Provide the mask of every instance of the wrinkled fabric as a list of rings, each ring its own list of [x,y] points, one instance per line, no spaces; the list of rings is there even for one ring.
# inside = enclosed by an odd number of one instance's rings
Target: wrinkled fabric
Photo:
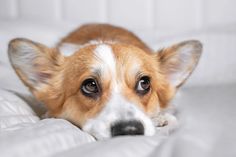
[[[89,135],[65,120],[59,119],[47,119],[41,120],[26,103],[13,93],[5,91],[0,91],[0,124],[1,128],[0,135],[0,148],[1,156],[7,157],[14,156],[51,156],[72,157],[76,156],[93,157],[98,156],[111,157],[133,157],[134,155],[138,157],[153,157],[157,156],[162,157],[199,157],[208,157],[235,156],[236,152],[234,148],[236,144],[236,138],[235,134],[236,130],[236,106],[235,101],[236,85],[225,85],[222,86],[190,88],[182,89],[173,104],[177,104],[177,115],[180,124],[178,129],[174,132],[170,134],[165,134],[161,132],[152,137],[136,136],[138,137],[119,137],[102,141],[95,141],[93,137]]]
[[[20,156],[24,157],[29,156],[49,156],[57,152],[61,152],[70,148],[94,141],[94,138],[79,129],[67,121],[62,119],[47,119],[41,120],[34,112],[24,101],[14,94],[10,92],[6,91],[0,90],[0,151],[2,157],[11,157]]]

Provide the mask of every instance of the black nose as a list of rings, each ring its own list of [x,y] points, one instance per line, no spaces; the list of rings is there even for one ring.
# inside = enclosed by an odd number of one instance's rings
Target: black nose
[[[144,135],[144,127],[142,123],[138,121],[122,121],[115,123],[111,128],[111,133],[114,138],[114,136],[127,135]]]

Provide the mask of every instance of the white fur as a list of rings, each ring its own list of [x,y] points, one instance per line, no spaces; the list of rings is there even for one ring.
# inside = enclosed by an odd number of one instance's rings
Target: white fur
[[[35,47],[25,42],[21,42],[18,46],[17,49],[10,48],[9,51],[9,55],[11,62],[15,67],[19,68],[19,70],[27,76],[28,82],[29,83],[35,88],[39,89],[43,86],[42,85],[37,75],[37,74],[32,67],[33,66],[33,62],[32,62],[37,56],[37,52],[35,51],[38,51]]]
[[[111,126],[115,123],[120,121],[124,121],[135,120],[140,121],[144,126],[144,133],[146,136],[150,136],[154,135],[155,131],[155,128],[150,118],[145,115],[145,113],[134,104],[130,102],[121,95],[121,94],[117,93],[113,93],[111,97],[105,106],[105,108],[100,112],[98,116],[94,118],[87,121],[83,127],[83,130],[91,134],[97,138],[98,140],[103,139],[111,137]]]
[[[171,133],[179,127],[179,123],[176,117],[173,115],[169,113],[166,113],[162,115],[158,115],[158,117],[156,117],[156,124],[161,125],[161,123],[166,123],[167,121],[167,125],[161,127],[157,127],[156,130],[159,134],[162,133],[160,134],[166,135],[170,135],[170,133]]]
[[[94,40],[90,40],[89,42],[82,45],[78,44],[68,43],[62,43],[59,48],[60,53],[65,56],[70,56],[74,54],[76,52],[85,47],[93,45],[98,45],[106,43],[113,44],[116,42],[110,41]]]
[[[103,44],[101,44],[97,46],[94,52],[95,57],[97,62],[97,64],[95,64],[93,68],[99,68],[99,70],[100,70],[104,73],[111,73],[112,76],[115,76],[116,74],[116,60],[113,53],[112,49],[109,45]]]
[[[173,73],[169,76],[169,79],[172,84],[172,85],[177,86],[182,83],[182,81],[188,77],[190,75],[191,71],[189,68],[189,65],[191,65],[193,61],[192,58],[193,60],[192,54],[193,56],[194,47],[191,45],[186,45],[184,46],[177,51],[179,51],[178,54],[180,56],[178,56],[181,61],[181,63],[180,68]]]

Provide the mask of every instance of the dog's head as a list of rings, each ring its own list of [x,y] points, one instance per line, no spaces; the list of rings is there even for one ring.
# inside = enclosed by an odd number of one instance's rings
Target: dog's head
[[[63,56],[57,48],[49,48],[41,44],[25,39],[13,39],[9,45],[9,58],[17,74],[38,100],[43,102],[47,107],[50,115],[54,117],[59,117],[67,119],[99,139],[120,135],[153,135],[155,131],[154,125],[152,121],[152,116],[156,114],[163,108],[165,108],[174,95],[176,90],[189,76],[194,69],[199,59],[202,49],[201,44],[197,41],[187,41],[177,44],[153,54],[145,52],[142,49],[129,45],[114,43],[107,43],[91,44],[76,50],[71,56]]]

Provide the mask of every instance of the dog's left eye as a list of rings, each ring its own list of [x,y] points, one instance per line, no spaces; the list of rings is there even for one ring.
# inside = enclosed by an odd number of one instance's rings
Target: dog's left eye
[[[136,91],[138,94],[142,94],[143,95],[147,93],[148,93],[148,92],[150,89],[150,78],[148,76],[144,76],[140,78],[136,85]]]
[[[100,92],[97,82],[95,79],[94,79],[91,78],[87,79],[82,83],[81,90],[84,95],[89,97],[96,98]]]

